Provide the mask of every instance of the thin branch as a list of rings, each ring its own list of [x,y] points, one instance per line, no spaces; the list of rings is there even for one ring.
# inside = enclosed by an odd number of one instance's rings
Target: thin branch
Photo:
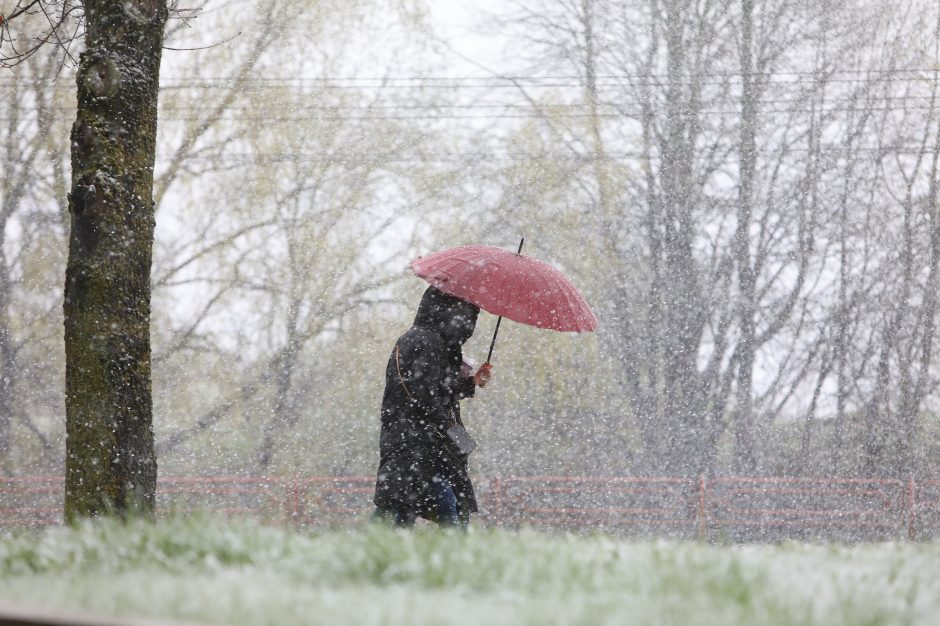
[[[163,46],[162,50],[179,51],[192,51],[209,49],[223,45],[242,35],[242,31],[239,32],[223,40],[209,45],[197,47],[183,48]]]

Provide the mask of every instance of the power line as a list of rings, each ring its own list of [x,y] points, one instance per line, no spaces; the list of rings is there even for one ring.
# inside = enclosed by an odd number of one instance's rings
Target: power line
[[[489,84],[532,85],[583,86],[585,79],[580,74],[561,75],[458,76],[264,76],[253,77],[248,81],[261,84],[270,83],[355,83],[367,86],[381,86],[393,83],[442,83],[446,86],[456,84]],[[800,82],[827,82],[843,80],[856,81],[868,81],[873,76],[891,76],[905,80],[919,80],[926,77],[921,74],[934,74],[940,71],[939,65],[937,68],[896,68],[892,69],[813,71],[783,71],[759,73],[727,72],[677,73],[670,74],[658,73],[601,73],[594,76],[596,84],[602,85],[604,81],[616,81],[628,79],[650,79],[660,81],[680,78],[690,83],[699,81],[703,78],[743,78],[747,76],[759,78],[778,78],[791,77]],[[226,77],[173,77],[167,79],[168,84],[178,83],[221,83],[231,80]],[[781,81],[787,83],[795,81]]]
[[[376,82],[393,81],[504,81],[527,80],[579,80],[583,78],[580,74],[538,74],[488,75],[390,75],[386,76],[376,75],[345,76],[341,75],[313,76],[260,76],[250,79],[257,82],[302,80],[313,81],[372,81]],[[614,78],[653,78],[684,77],[696,78],[704,76],[713,77],[746,76],[766,77],[779,76],[820,76],[845,74],[854,75],[906,74],[940,72],[940,65],[932,67],[849,69],[754,72],[747,73],[739,71],[711,71],[692,73],[652,73],[648,72],[632,73],[599,73],[594,76],[599,79]],[[229,80],[224,76],[172,76],[167,78],[171,80],[216,81]],[[0,76],[0,80],[16,80],[14,75]]]
[[[293,77],[258,77],[237,81],[239,88],[268,88],[315,87],[323,89],[515,89],[520,87],[533,88],[583,88],[583,78],[575,75],[541,76],[532,75],[503,77],[483,76],[448,77],[444,76],[382,77],[305,76]],[[773,84],[784,86],[841,83],[894,82],[921,82],[940,72],[939,68],[924,68],[873,70],[844,70],[828,73],[800,72],[776,72],[753,75],[767,79],[794,77],[790,80],[772,80]],[[161,80],[161,89],[172,90],[195,88],[204,89],[232,89],[234,81],[228,77],[171,77]],[[625,86],[620,80],[640,79],[653,82],[630,83],[632,87],[663,87],[662,80],[671,78],[665,74],[603,74],[598,76],[595,85],[600,88]],[[671,75],[673,79],[680,78],[683,85],[727,86],[727,80],[702,80],[720,78],[743,78],[744,74],[737,72],[709,72],[696,75],[686,74]],[[0,87],[9,88],[19,77],[3,75],[0,79]],[[74,89],[74,83],[55,82],[52,87],[58,89]]]
[[[659,73],[599,73],[594,76],[599,79],[612,78],[667,78],[671,76],[689,77],[712,76],[812,76],[831,74],[847,74],[854,75],[910,73],[940,72],[940,66],[936,67],[864,69],[835,69],[827,71],[782,71],[745,73],[738,71],[663,74]],[[507,81],[520,80],[576,80],[584,77],[574,74],[540,75],[528,74],[526,75],[507,75],[501,76],[485,75],[445,76],[424,75],[416,76],[338,76],[310,76],[304,77],[266,76],[253,79],[260,81],[276,81],[301,79],[306,80],[345,81],[415,81],[419,80],[442,81],[503,80]],[[177,79],[223,80],[225,77],[201,77],[183,76]]]
[[[321,104],[287,105],[286,109],[290,111],[349,111],[404,110],[474,110],[503,109],[531,111],[535,108],[532,104],[508,103],[454,104],[427,102],[425,103],[351,104],[347,105],[333,104]],[[879,96],[877,101],[928,101],[936,99],[940,102],[940,96],[894,95]],[[830,97],[819,101],[823,111],[833,109],[838,105],[858,102],[858,98]],[[763,99],[755,101],[756,106],[798,104],[805,105],[807,101],[797,98],[785,98],[781,99]],[[542,108],[553,110],[567,110],[590,109],[589,103],[545,103]],[[639,107],[645,104],[638,100],[625,100],[616,102],[600,102],[599,106],[606,109],[614,109],[618,111],[627,106]],[[193,111],[202,110],[204,106],[167,104],[159,106],[161,113],[167,111]],[[230,105],[225,108],[226,111],[256,111],[259,107],[251,105]],[[45,108],[73,114],[76,110],[76,106],[65,106],[56,105]],[[277,118],[298,119],[290,115],[258,115],[262,119],[273,119]],[[757,112],[801,111],[789,108],[784,110],[764,109]],[[693,109],[687,108],[680,111],[711,112],[711,109]],[[173,118],[173,116],[162,116],[161,119],[195,119],[190,117],[182,118]],[[885,107],[890,110],[901,110],[914,107]],[[871,107],[859,107],[859,109],[876,110]],[[256,116],[245,116],[254,120]]]
[[[542,114],[534,111],[530,113],[472,114],[410,115],[381,114],[375,115],[289,115],[281,116],[259,115],[221,116],[216,120],[223,121],[281,122],[312,121],[376,121],[421,120],[538,119],[586,119],[595,117],[603,119],[622,119],[630,116],[625,113],[600,113],[596,115],[589,113],[564,113]],[[764,109],[757,112],[759,116],[773,114],[814,113],[821,115],[840,112],[890,112],[935,111],[940,110],[938,106],[906,106],[902,107],[828,107],[816,109]],[[741,109],[715,110],[679,110],[680,115],[741,116]],[[161,116],[160,121],[204,121],[204,118],[193,116]],[[642,111],[636,110],[635,115],[640,115]]]
[[[273,122],[310,121],[421,120],[524,119],[589,118],[616,119],[642,114],[639,101],[629,101],[622,103],[605,103],[604,107],[615,111],[597,113],[579,110],[589,109],[588,105],[580,104],[558,105],[544,105],[548,109],[566,109],[547,113],[534,110],[531,105],[512,104],[462,105],[426,104],[398,105],[305,105],[291,108],[296,111],[323,111],[327,113],[316,115],[299,113],[242,115],[222,115],[214,119],[221,121],[250,121]],[[806,103],[796,99],[785,99],[758,101],[757,106],[765,106],[756,111],[758,116],[800,113],[814,113],[818,115],[840,112],[890,112],[931,111],[940,109],[940,101],[936,104],[884,106],[846,106],[857,101],[847,98],[834,98],[820,102],[817,108],[806,108]],[[741,115],[740,108],[718,109],[670,108],[656,107],[659,115],[674,113],[682,115]],[[204,121],[203,116],[167,114],[163,111],[199,111],[197,106],[163,106],[161,110],[160,121]],[[934,100],[934,96],[907,96],[888,99],[897,101]],[[244,106],[231,106],[225,111],[253,111],[258,107]],[[66,113],[75,113],[76,107],[48,107]],[[801,104],[801,108],[787,107],[766,108],[766,105],[776,105]],[[344,115],[333,114],[340,111],[361,111],[364,113]],[[413,114],[406,111],[438,111],[442,113]],[[503,111],[507,109],[520,112],[486,113],[486,109]],[[469,111],[461,114],[444,112],[449,110]],[[391,111],[392,113],[370,113],[374,111]],[[393,113],[400,110],[407,112],[399,114]]]
[[[448,104],[444,103],[412,103],[408,104],[381,104],[373,105],[363,104],[349,105],[307,104],[295,106],[288,105],[291,110],[370,110],[401,109],[498,109],[502,108],[531,110],[534,105],[518,103]],[[924,95],[885,95],[877,97],[879,101],[931,100],[936,96]],[[582,109],[591,108],[589,103],[544,103],[544,107],[550,109]],[[764,99],[754,101],[754,105],[804,103],[804,99],[792,98]],[[640,100],[625,100],[616,102],[598,102],[601,107],[614,108],[629,105],[643,105]],[[161,106],[161,111],[184,111],[195,110],[202,107],[187,105],[182,106],[170,104]],[[833,97],[822,100],[826,104],[833,104],[854,102],[858,99],[843,97]],[[257,106],[245,105],[226,106],[226,110],[257,110]],[[74,110],[75,107],[60,107],[65,110]]]
[[[279,153],[253,152],[225,153],[213,155],[194,155],[187,157],[186,161],[208,161],[245,164],[255,163],[304,162],[331,163],[342,164],[348,162],[364,163],[377,162],[412,163],[443,162],[459,162],[468,160],[494,162],[517,162],[537,160],[576,162],[590,162],[596,158],[589,154],[565,154],[521,151],[501,154],[489,152],[449,152],[418,154],[359,152],[335,153],[307,152],[283,152]],[[915,156],[933,154],[933,150],[925,150],[912,146],[901,146],[893,148],[864,147],[847,149],[837,145],[813,150],[806,148],[792,148],[785,150],[790,156],[818,152],[829,155],[843,155],[847,157],[880,157],[890,155]],[[661,159],[662,155],[655,153],[648,155],[638,151],[609,152],[601,160],[612,161],[649,158]],[[68,158],[49,156],[39,159],[47,162],[60,163]],[[757,150],[759,154],[779,156],[780,150],[769,149]],[[733,156],[721,162],[737,163],[739,157]],[[8,163],[25,164],[24,160],[13,160]]]
[[[524,88],[531,89],[582,88],[586,86],[581,82],[503,82],[481,83],[401,83],[397,84],[381,83],[372,84],[364,83],[334,83],[296,80],[275,83],[253,79],[239,82],[239,88],[249,88],[255,90],[279,88],[304,88],[324,90],[394,90],[417,89],[428,90],[514,89]],[[855,84],[876,83],[866,78],[836,78],[817,81],[803,79],[771,82],[776,86],[803,86],[833,84]],[[227,81],[183,82],[161,83],[161,90],[175,90],[195,88],[202,89],[233,89],[232,80]],[[631,87],[636,88],[652,87],[661,88],[665,85],[661,82],[624,83],[618,82],[596,82],[595,87],[599,89]],[[929,77],[892,77],[879,79],[880,83],[922,83]],[[685,86],[696,85],[706,87],[730,86],[725,81],[685,81],[680,83]]]

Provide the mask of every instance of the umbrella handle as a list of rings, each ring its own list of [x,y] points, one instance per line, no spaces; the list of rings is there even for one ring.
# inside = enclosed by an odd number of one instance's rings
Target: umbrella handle
[[[495,343],[502,317],[501,315],[498,319],[497,323],[491,343],[486,361],[486,363],[490,363]],[[524,243],[524,236],[520,241],[519,248],[518,246],[517,254],[520,254]]]

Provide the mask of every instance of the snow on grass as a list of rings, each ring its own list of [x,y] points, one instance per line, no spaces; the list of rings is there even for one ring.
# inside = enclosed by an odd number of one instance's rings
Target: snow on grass
[[[839,625],[934,625],[940,612],[940,544],[889,543],[852,546],[807,544],[720,546],[664,541],[634,542],[608,537],[551,536],[531,531],[473,531],[466,535],[427,529],[407,533],[380,527],[309,533],[205,517],[124,524],[108,521],[0,537],[0,603],[84,611],[116,616],[156,617],[233,625],[361,624],[366,625],[514,624]]]

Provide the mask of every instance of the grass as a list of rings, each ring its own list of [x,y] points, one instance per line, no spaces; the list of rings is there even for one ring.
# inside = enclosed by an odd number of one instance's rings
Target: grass
[[[719,546],[667,541],[634,542],[603,536],[552,536],[530,531],[479,530],[465,535],[426,529],[406,533],[382,527],[309,533],[205,517],[126,523],[107,521],[0,536],[0,603],[81,611],[121,617],[132,616],[239,625],[360,624],[390,625],[499,624],[826,625],[928,625],[940,614],[940,544],[887,543],[852,546],[806,544]]]

